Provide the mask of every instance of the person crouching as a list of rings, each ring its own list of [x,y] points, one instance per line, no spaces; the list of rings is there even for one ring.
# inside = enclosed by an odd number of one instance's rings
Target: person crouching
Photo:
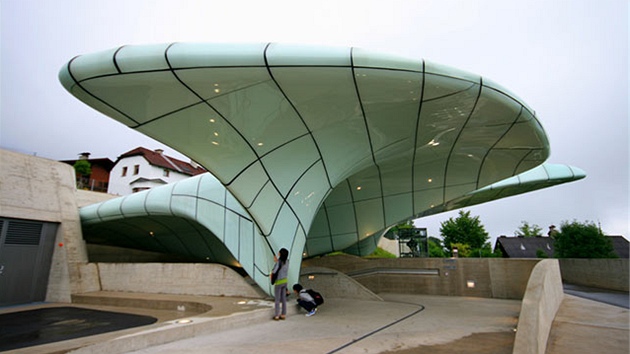
[[[317,310],[317,305],[315,301],[311,295],[299,284],[293,285],[293,289],[297,296],[297,303],[308,312],[305,316],[309,317],[315,314]]]

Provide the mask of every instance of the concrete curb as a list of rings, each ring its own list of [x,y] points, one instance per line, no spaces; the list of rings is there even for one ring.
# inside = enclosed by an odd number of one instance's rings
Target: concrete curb
[[[208,334],[210,332],[218,332],[265,322],[270,322],[273,316],[274,308],[269,309],[261,309],[236,313],[220,317],[204,317],[203,315],[188,317],[193,322],[187,323],[177,323],[181,320],[169,321],[153,325],[134,333],[128,334],[103,342],[86,346],[69,352],[75,354],[114,354],[131,352],[154,346]],[[299,309],[292,304],[288,304],[287,315],[295,315]]]

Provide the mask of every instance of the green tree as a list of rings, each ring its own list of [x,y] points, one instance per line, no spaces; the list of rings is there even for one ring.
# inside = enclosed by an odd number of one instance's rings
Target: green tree
[[[561,258],[616,258],[612,244],[609,238],[604,235],[599,227],[592,222],[585,221],[583,224],[575,220],[572,222],[563,221],[560,232],[555,236],[554,249],[554,256]]]
[[[92,172],[90,162],[86,160],[81,159],[77,161],[73,166],[76,174],[77,180],[77,188],[81,189],[85,187],[89,184],[89,180],[88,176],[90,176]]]
[[[446,253],[443,245],[441,240],[439,238],[435,237],[429,237],[428,240],[428,256],[431,257],[443,258],[446,257]]]
[[[521,226],[515,231],[515,235],[519,236],[528,237],[541,236],[542,234],[542,228],[540,228],[537,224],[533,224],[531,225],[526,221],[521,221]]]
[[[478,216],[470,217],[470,211],[466,211],[460,210],[457,219],[450,218],[446,221],[441,223],[440,232],[443,238],[445,247],[452,252],[452,246],[455,244],[464,244],[469,246],[472,256],[481,255],[480,250],[490,247],[488,242],[489,236],[484,227],[481,223]],[[460,256],[463,256],[460,250]]]
[[[548,257],[545,251],[544,250],[539,248],[539,249],[536,250],[536,254],[537,258],[548,258]]]
[[[80,176],[86,176],[91,175],[92,171],[91,170],[91,165],[89,161],[85,160],[77,160],[73,166],[75,170],[76,173]]]
[[[390,232],[396,235],[398,234],[398,230],[403,229],[410,229],[414,227],[413,220],[408,220],[404,222],[396,225],[392,227],[388,230],[388,234]]]
[[[458,251],[458,257],[466,258],[472,256],[472,252],[470,245],[462,243],[452,243],[451,246],[451,252],[454,257],[453,251],[455,249],[459,250]]]

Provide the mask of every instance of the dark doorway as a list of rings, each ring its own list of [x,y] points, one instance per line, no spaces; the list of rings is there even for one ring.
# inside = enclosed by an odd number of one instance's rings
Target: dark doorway
[[[0,218],[0,306],[4,306],[36,302],[45,300],[52,255],[58,224],[38,221],[3,218]]]

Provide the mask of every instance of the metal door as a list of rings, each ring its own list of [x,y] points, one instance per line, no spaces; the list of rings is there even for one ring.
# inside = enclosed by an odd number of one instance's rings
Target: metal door
[[[36,302],[45,300],[53,248],[58,224],[36,221],[2,218],[0,224],[0,306]]]

